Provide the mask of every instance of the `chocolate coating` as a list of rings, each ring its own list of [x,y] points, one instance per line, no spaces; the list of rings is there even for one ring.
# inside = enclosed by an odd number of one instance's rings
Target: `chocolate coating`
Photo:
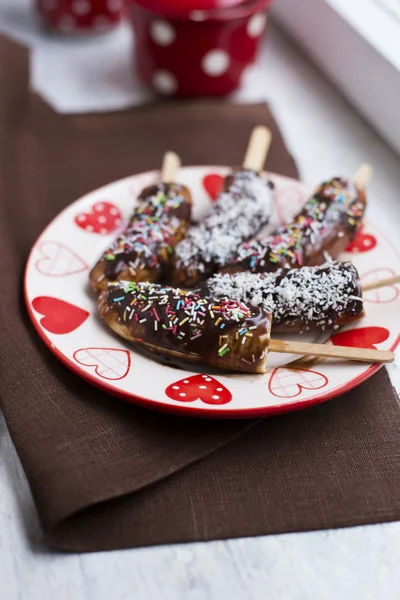
[[[289,270],[281,269],[273,273],[255,274],[251,273],[225,274],[218,274],[206,282],[205,287],[208,294],[215,298],[227,295],[248,305],[259,306],[272,314],[274,331],[278,328],[282,330],[301,331],[315,328],[324,330],[335,329],[363,315],[362,291],[357,270],[351,263],[330,262],[323,265]]]
[[[109,326],[121,336],[137,344],[142,344],[156,351],[219,368],[252,372],[264,372],[269,341],[271,318],[262,308],[249,307],[242,303],[228,298],[220,298],[217,302],[203,295],[157,284],[145,283],[120,282],[109,286],[108,290],[102,293],[99,299],[100,314]]]
[[[242,243],[226,262],[220,270],[231,273],[249,270],[253,272],[273,272],[280,268],[297,268],[322,264],[328,255],[332,258],[337,258],[354,238],[362,222],[366,204],[365,191],[358,190],[351,181],[343,178],[335,178],[322,184],[290,224],[279,228],[271,235],[259,240],[255,239]]]
[[[174,247],[183,237],[190,219],[191,211],[191,199],[189,191],[185,186],[176,183],[170,184],[158,183],[143,190],[139,197],[139,204],[131,217],[127,228],[104,253],[90,274],[92,286],[96,291],[107,288],[108,282],[124,279],[140,281],[145,280],[153,281],[159,279],[168,268],[170,263]]]
[[[216,271],[219,265],[224,264],[228,258],[241,242],[254,236],[269,220],[272,212],[273,202],[272,183],[250,170],[240,170],[229,175],[225,180],[224,190],[213,205],[211,213],[199,224],[189,228],[186,237],[176,246],[175,255],[175,261],[172,277],[173,282],[178,285],[193,286]]]

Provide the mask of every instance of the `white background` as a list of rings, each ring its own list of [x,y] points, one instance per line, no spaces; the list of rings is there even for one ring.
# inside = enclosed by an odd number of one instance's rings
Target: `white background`
[[[231,541],[191,544],[85,555],[59,555],[48,551],[42,541],[42,535],[28,486],[2,417],[0,423],[0,598],[6,600],[142,600],[163,598],[169,600],[239,600],[260,598],[292,600],[398,599],[400,587],[400,523],[346,529],[235,540]],[[374,164],[375,176],[371,186],[369,215],[394,239],[400,239],[400,161],[326,81],[301,56],[298,51],[277,31],[271,29],[262,60],[265,82],[259,92],[269,99],[288,143],[300,167],[303,178],[311,185],[335,174],[353,173],[363,160],[368,159]],[[115,80],[114,97],[120,97],[118,85],[132,93],[128,61],[120,65],[122,75]],[[128,52],[120,44],[129,43],[124,32],[114,51],[124,55]],[[400,390],[398,366],[392,365],[391,374],[396,386]],[[11,1],[0,0],[0,28],[5,23],[2,8]],[[110,44],[110,38],[101,43]]]

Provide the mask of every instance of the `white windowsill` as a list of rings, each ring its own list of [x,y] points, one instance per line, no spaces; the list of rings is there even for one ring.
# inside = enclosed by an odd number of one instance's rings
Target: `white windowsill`
[[[272,17],[283,29],[289,33],[308,55],[393,147],[400,153],[400,0],[276,0],[271,10]]]

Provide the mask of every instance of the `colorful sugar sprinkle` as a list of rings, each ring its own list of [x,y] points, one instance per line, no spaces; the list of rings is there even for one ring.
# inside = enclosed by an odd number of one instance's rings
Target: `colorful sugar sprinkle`
[[[171,255],[176,236],[180,239],[185,229],[187,222],[190,217],[190,207],[186,204],[182,191],[182,186],[175,184],[167,185],[161,184],[150,188],[150,195],[141,200],[133,214],[126,229],[103,255],[100,260],[106,261],[105,268],[106,277],[110,280],[114,279],[126,269],[129,273],[129,277],[136,278],[141,272],[154,270],[160,271],[167,256]]]
[[[109,284],[107,310],[116,310],[120,322],[136,329],[137,321],[142,328],[133,330],[132,337],[139,337],[162,347],[168,347],[193,354],[205,353],[210,356],[214,353],[216,361],[233,350],[242,354],[242,341],[253,335],[249,329],[256,330],[260,327],[260,332],[268,334],[270,325],[270,316],[255,308],[251,308],[243,302],[234,298],[220,297],[217,303],[205,295],[148,282],[122,282]],[[219,333],[222,328],[226,328],[224,334]]]
[[[351,181],[341,178],[335,178],[322,184],[290,224],[279,228],[271,235],[262,239],[253,239],[241,243],[225,261],[224,265],[242,265],[244,270],[248,269],[255,272],[262,272],[275,271],[277,266],[284,268],[297,268],[303,265],[310,250],[310,246],[314,246],[317,238],[322,248],[324,236],[332,234],[336,227],[349,231],[349,237],[353,236],[361,223],[365,208],[364,204],[359,198],[357,189]]]

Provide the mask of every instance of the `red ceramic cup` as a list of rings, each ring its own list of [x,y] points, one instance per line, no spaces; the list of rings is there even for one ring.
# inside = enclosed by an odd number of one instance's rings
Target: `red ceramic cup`
[[[173,96],[212,96],[229,94],[240,86],[241,79],[246,69],[254,63],[262,34],[264,33],[267,19],[266,10],[272,0],[224,0],[138,0],[130,0],[130,11],[135,40],[134,49],[134,66],[140,78],[149,86],[159,94]],[[204,7],[200,9],[188,9],[188,5]],[[207,8],[214,5],[218,1],[218,8]]]
[[[85,33],[96,33],[110,30],[120,23],[126,7],[126,0],[36,0],[36,8],[42,22],[47,28],[64,34]]]

